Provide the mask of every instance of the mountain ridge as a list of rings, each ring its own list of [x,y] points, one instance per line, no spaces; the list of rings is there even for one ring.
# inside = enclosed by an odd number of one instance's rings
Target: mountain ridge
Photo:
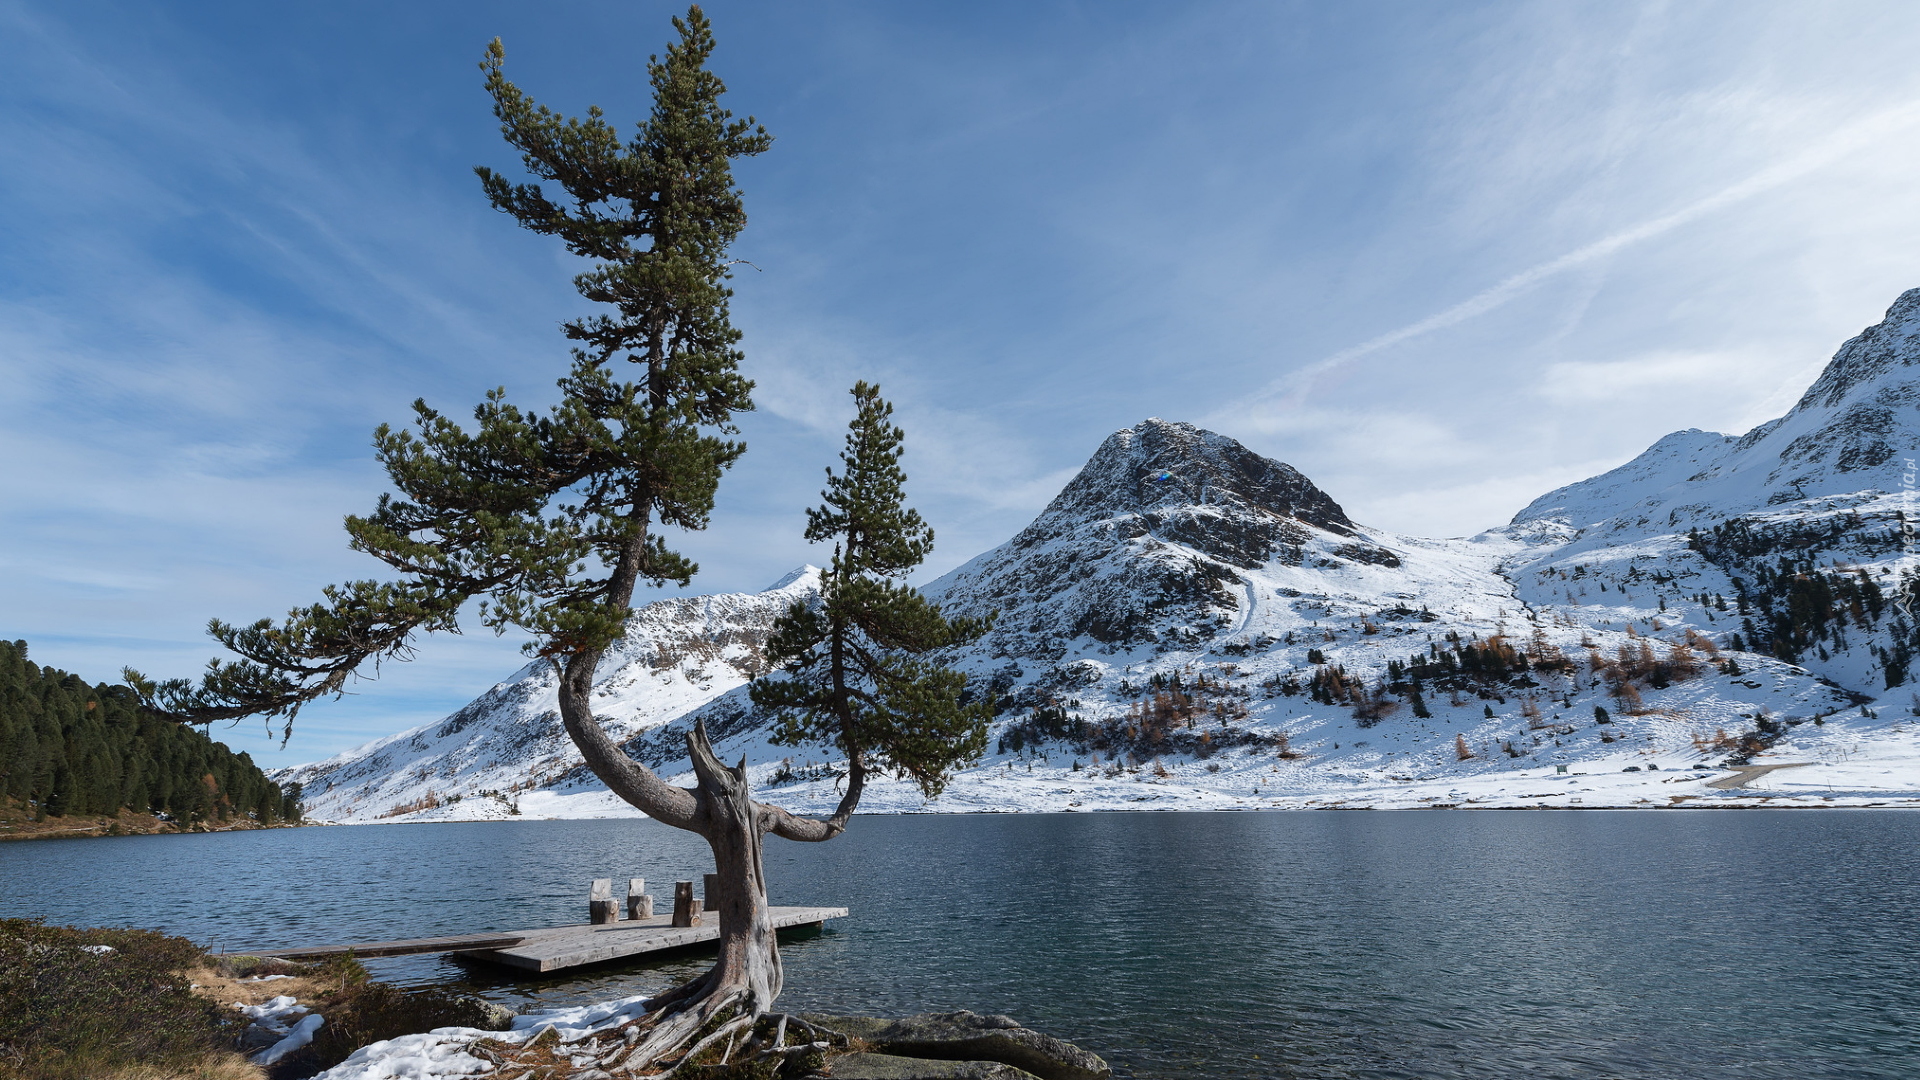
[[[884,777],[869,790],[873,811],[1347,805],[1705,805],[1752,799],[1704,788],[1708,776],[1651,778],[1648,766],[1706,766],[1792,750],[1836,759],[1777,782],[1848,804],[1892,797],[1847,761],[1898,762],[1900,798],[1920,795],[1920,745],[1886,696],[1908,685],[1916,628],[1907,609],[1920,592],[1905,524],[1904,468],[1920,438],[1920,290],[1907,291],[1879,323],[1847,341],[1789,413],[1739,436],[1690,429],[1665,436],[1625,465],[1541,496],[1504,525],[1467,539],[1420,539],[1362,526],[1299,471],[1193,425],[1153,418],[1110,435],[1029,526],[924,588],[950,613],[998,616],[988,636],[949,657],[995,705],[995,751],[930,806]],[[596,707],[635,756],[673,775],[685,726],[704,719],[729,754],[742,754],[767,795],[799,810],[831,805],[836,765],[772,746],[743,689],[756,670],[754,636],[818,579],[800,572],[766,593],[664,600],[639,610],[596,691]],[[597,785],[542,707],[541,673],[529,667],[440,724],[405,734],[406,757],[391,739],[296,771],[317,814],[353,821],[475,815],[446,798],[480,791],[480,774],[517,785],[480,805],[569,816],[630,812]],[[486,728],[486,750],[452,742],[473,724]],[[1566,786],[1558,769],[1595,778]]]

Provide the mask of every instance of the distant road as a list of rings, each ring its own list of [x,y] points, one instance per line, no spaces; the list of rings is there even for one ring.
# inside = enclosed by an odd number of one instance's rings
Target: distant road
[[[1787,768],[1802,767],[1817,763],[1803,762],[1760,765],[1752,765],[1737,767],[1733,776],[1725,777],[1707,782],[1706,787],[1718,789],[1731,789],[1744,787],[1752,781],[1774,770]]]

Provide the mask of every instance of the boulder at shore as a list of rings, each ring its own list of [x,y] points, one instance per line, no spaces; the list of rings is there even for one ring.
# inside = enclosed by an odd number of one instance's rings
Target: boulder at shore
[[[910,1080],[921,1077],[981,1077],[987,1080],[1013,1080],[1029,1074],[1042,1080],[1107,1080],[1112,1071],[1100,1057],[1077,1046],[1024,1027],[1008,1016],[978,1014],[965,1011],[918,1015],[899,1020],[805,1014],[801,1019],[869,1044],[876,1053],[852,1055],[834,1059],[834,1076]],[[990,1062],[1013,1067],[1011,1072],[934,1072],[845,1072],[845,1068],[888,1068],[899,1059],[926,1059],[983,1067]],[[856,1063],[856,1059],[888,1059],[870,1064]]]
[[[843,1055],[832,1060],[832,1080],[1037,1080],[1033,1074],[1013,1066],[994,1061],[963,1061],[941,1060],[862,1052]]]

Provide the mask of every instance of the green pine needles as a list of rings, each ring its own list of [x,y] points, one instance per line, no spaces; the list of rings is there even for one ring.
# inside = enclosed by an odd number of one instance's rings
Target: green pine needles
[[[639,582],[687,584],[698,568],[661,539],[658,525],[698,531],[708,523],[719,478],[744,450],[731,418],[753,407],[729,313],[730,246],[747,221],[729,163],[765,151],[772,138],[750,118],[738,121],[718,103],[725,85],[705,67],[714,45],[709,22],[696,6],[674,22],[680,40],[647,64],[655,100],[651,113],[625,142],[596,106],[581,120],[537,104],[503,75],[504,50],[496,38],[480,63],[502,132],[535,182],[515,183],[485,167],[476,170],[491,205],[593,262],[574,285],[603,311],[563,324],[574,346],[559,403],[542,416],[521,411],[495,389],[477,409],[470,429],[417,400],[412,430],[378,429],[374,445],[396,493],[382,496],[371,515],[346,519],[351,545],[399,572],[395,582],[358,581],[327,588],[318,604],[240,628],[215,620],[209,632],[241,659],[213,663],[198,685],[179,679],[156,684],[129,670],[127,680],[154,707],[195,723],[254,714],[291,719],[305,701],[336,693],[369,662],[406,658],[421,631],[458,631],[462,605],[479,597],[479,621],[498,632],[517,627],[533,636],[527,650],[556,663],[585,660],[571,675],[590,679],[592,664],[621,635]]]
[[[931,551],[933,532],[903,501],[902,434],[876,388],[861,382],[840,473],[830,469],[824,504],[808,513],[807,539],[836,544],[817,604],[794,606],[776,625],[767,651],[785,676],[755,681],[752,699],[773,713],[779,742],[827,744],[845,755],[850,773],[838,810],[826,818],[802,817],[755,799],[747,765],[725,766],[698,719],[684,735],[695,786],[671,786],[614,740],[592,708],[597,664],[624,631],[638,584],[688,583],[698,568],[664,543],[659,527],[706,528],[720,477],[743,452],[732,417],[753,406],[729,312],[730,246],[746,222],[729,163],[768,148],[767,132],[719,107],[724,85],[705,68],[714,40],[698,6],[674,22],[680,40],[649,63],[653,110],[625,142],[597,108],[576,119],[537,104],[503,76],[504,50],[495,40],[481,63],[500,128],[533,180],[523,183],[477,169],[492,206],[592,262],[574,283],[599,313],[563,324],[573,347],[559,402],[544,414],[526,413],[492,390],[466,426],[417,401],[409,430],[378,429],[375,448],[394,490],[369,515],[346,520],[352,545],[397,571],[395,581],[357,581],[325,589],[321,603],[242,628],[215,622],[211,632],[240,659],[214,663],[199,683],[126,677],[149,707],[193,723],[254,714],[284,717],[283,738],[304,702],[335,693],[366,664],[408,657],[417,633],[455,630],[470,600],[483,626],[528,633],[527,650],[552,666],[560,721],[588,767],[613,792],[658,822],[703,836],[714,854],[719,942],[712,970],[647,1002],[656,1020],[627,1054],[627,1068],[674,1072],[718,1039],[743,1036],[775,1002],[783,984],[761,853],[765,836],[821,843],[844,833],[871,770],[909,779],[932,798],[955,768],[982,755],[990,703],[968,700],[965,675],[938,663],[938,652],[982,634],[984,621],[947,618],[902,579]]]
[[[905,473],[899,465],[904,431],[890,422],[892,407],[873,386],[861,381],[851,390],[859,408],[848,433],[839,475],[829,468],[823,506],[808,510],[807,540],[836,543],[817,604],[796,603],[776,624],[767,655],[783,675],[758,679],[750,689],[754,703],[776,714],[775,741],[783,745],[825,744],[847,755],[852,795],[872,769],[912,780],[929,799],[939,794],[951,770],[977,760],[985,749],[991,702],[965,700],[965,675],[940,665],[931,653],[973,640],[988,628],[984,620],[944,618],[937,607],[900,579],[920,564],[933,547],[933,532],[915,511],[904,506]]]

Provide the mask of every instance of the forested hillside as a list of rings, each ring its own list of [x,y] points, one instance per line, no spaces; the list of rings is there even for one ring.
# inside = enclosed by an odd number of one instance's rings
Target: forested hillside
[[[0,790],[9,808],[29,810],[34,816],[114,815],[123,811],[163,814],[178,823],[270,824],[298,818],[298,785],[282,788],[262,773],[246,753],[237,754],[193,728],[143,714],[129,688],[106,684],[90,685],[77,675],[31,663],[26,641],[0,642]]]

